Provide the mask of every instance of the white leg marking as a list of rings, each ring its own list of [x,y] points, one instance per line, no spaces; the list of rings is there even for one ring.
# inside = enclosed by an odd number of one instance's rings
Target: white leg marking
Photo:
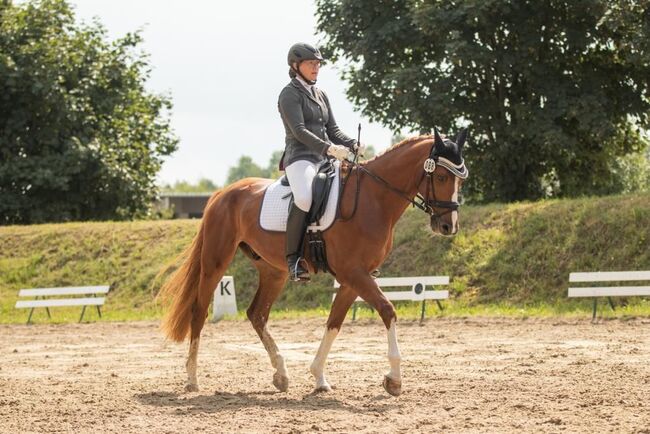
[[[284,359],[280,353],[278,348],[275,342],[268,331],[267,327],[264,327],[262,335],[262,342],[269,355],[272,366],[280,373],[287,376],[287,371]]]
[[[272,366],[276,371],[273,377],[273,383],[279,390],[285,392],[288,388],[288,374],[285,362],[283,356],[279,353],[279,349],[265,326],[262,332],[262,342],[270,358]]]
[[[316,381],[316,390],[323,391],[327,391],[331,390],[331,387],[325,378],[324,371],[325,364],[333,342],[338,334],[339,330],[335,328],[326,330],[314,360],[311,365],[310,370]]]
[[[395,320],[393,319],[390,327],[388,331],[388,357],[390,365],[390,371],[387,375],[392,379],[398,382],[401,382],[401,374],[400,367],[401,357],[397,341]]]
[[[190,343],[189,353],[188,358],[186,364],[186,368],[188,377],[186,387],[187,391],[198,391],[197,372],[197,360],[199,344],[200,337],[195,338],[197,339],[192,339]]]

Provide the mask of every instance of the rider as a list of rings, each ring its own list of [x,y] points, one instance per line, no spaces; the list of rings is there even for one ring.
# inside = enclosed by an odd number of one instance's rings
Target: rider
[[[323,57],[318,49],[306,43],[296,43],[290,49],[288,55],[289,74],[292,80],[284,87],[279,96],[278,106],[285,129],[285,150],[280,163],[289,181],[293,195],[293,204],[289,212],[286,231],[286,255],[289,271],[289,277],[292,281],[309,280],[309,272],[299,263],[307,224],[307,215],[312,202],[312,182],[317,172],[317,166],[329,156],[342,160],[346,158],[351,150],[357,150],[359,146],[358,142],[344,134],[335,122],[327,95],[315,85]],[[363,153],[363,147],[358,152]]]

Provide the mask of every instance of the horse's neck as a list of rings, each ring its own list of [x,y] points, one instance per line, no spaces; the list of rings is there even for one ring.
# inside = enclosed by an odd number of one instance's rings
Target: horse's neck
[[[400,191],[411,199],[417,194],[418,182],[422,177],[423,167],[422,165],[430,149],[429,142],[424,139],[405,144],[382,155],[367,164],[367,169],[388,182],[391,186]],[[387,211],[394,223],[398,220],[410,203],[383,185],[379,186],[378,194],[387,198],[383,209]]]

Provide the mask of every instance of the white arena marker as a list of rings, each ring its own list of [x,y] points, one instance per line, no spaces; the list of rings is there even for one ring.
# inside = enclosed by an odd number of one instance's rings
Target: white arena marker
[[[226,315],[237,315],[237,307],[235,289],[234,280],[232,276],[224,276],[217,286],[214,292],[213,313],[213,321],[217,321],[221,319]]]

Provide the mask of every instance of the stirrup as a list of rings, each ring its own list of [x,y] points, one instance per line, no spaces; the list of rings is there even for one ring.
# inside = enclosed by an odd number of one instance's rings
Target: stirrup
[[[296,282],[301,281],[305,282],[310,280],[310,274],[300,263],[301,258],[297,257],[294,263],[288,262],[289,272],[289,280]]]

